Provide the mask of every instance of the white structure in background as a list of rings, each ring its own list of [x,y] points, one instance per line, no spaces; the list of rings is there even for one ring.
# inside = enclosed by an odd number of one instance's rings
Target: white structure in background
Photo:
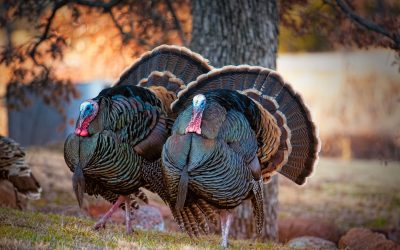
[[[301,93],[312,112],[320,130],[320,135],[345,134],[382,134],[400,137],[400,65],[395,64],[395,52],[388,50],[377,49],[366,51],[362,50],[356,51],[340,51],[321,53],[279,54],[277,62],[277,69],[284,79],[293,85],[294,89]]]

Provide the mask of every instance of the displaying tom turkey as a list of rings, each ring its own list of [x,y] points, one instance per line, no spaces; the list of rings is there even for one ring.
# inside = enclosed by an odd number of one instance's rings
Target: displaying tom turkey
[[[5,137],[0,135],[0,179],[4,179],[10,181],[13,185],[15,189],[16,193],[17,205],[19,205],[18,194],[19,193],[25,196],[29,199],[35,200],[40,198],[42,190],[38,182],[32,173],[31,169],[28,165],[26,161],[26,155],[22,147],[15,141],[9,137]]]
[[[183,47],[163,45],[145,54],[124,73],[113,87],[104,90],[96,97],[81,103],[79,116],[74,134],[69,135],[65,143],[65,161],[73,173],[73,185],[79,204],[82,205],[84,191],[90,195],[100,195],[115,205],[95,224],[94,229],[103,228],[114,211],[121,205],[126,209],[126,231],[131,233],[129,205],[132,201],[136,209],[138,204],[131,195],[138,195],[146,200],[145,194],[140,191],[139,187],[145,187],[159,194],[166,203],[170,203],[169,196],[163,184],[161,169],[161,155],[162,147],[170,133],[173,121],[177,115],[170,108],[170,104],[177,98],[176,93],[185,87],[185,83],[192,81],[198,76],[207,72],[211,69],[206,60],[200,56]],[[172,212],[179,225],[190,234],[198,234],[198,229],[207,230],[207,219],[212,218],[213,212],[208,207],[207,203],[197,200],[187,205],[195,209],[177,213],[173,207]]]
[[[201,76],[178,94],[178,99],[172,105],[172,110],[180,113],[174,124],[171,135],[164,146],[162,154],[164,181],[174,205],[178,211],[186,206],[187,200],[202,199],[219,212],[222,231],[222,247],[227,247],[227,240],[232,219],[232,210],[247,199],[251,199],[256,222],[257,231],[261,232],[263,224],[263,198],[263,183],[269,180],[272,174],[279,172],[298,184],[303,184],[313,170],[319,149],[319,142],[316,131],[316,127],[312,120],[308,109],[300,96],[276,72],[262,67],[242,66],[227,66],[220,69],[213,70]]]

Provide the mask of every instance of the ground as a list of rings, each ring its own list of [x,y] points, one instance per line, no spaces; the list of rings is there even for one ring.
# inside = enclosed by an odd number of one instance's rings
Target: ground
[[[45,248],[64,247],[106,248],[171,249],[213,249],[219,246],[219,236],[209,236],[194,240],[182,234],[176,233],[165,233],[136,230],[136,234],[129,236],[124,235],[124,226],[115,224],[100,232],[93,232],[90,227],[95,223],[87,214],[93,204],[104,203],[101,199],[85,198],[84,210],[80,210],[72,192],[71,175],[64,162],[60,147],[52,147],[51,149],[33,148],[28,149],[28,159],[32,166],[33,170],[43,187],[43,199],[29,203],[28,210],[37,212],[25,212],[9,209],[0,209],[0,246],[11,246],[10,248],[28,248],[33,245]],[[279,216],[280,220],[294,218],[311,218],[333,223],[343,232],[353,227],[358,226],[381,230],[399,229],[400,225],[400,166],[399,162],[391,162],[351,160],[347,161],[335,159],[321,158],[313,175],[304,186],[298,186],[283,177],[280,178],[279,196],[280,204]],[[168,231],[173,231],[177,229],[176,225],[171,219],[168,210],[157,196],[148,193],[151,200],[150,204],[159,208],[165,219]],[[233,241],[233,248],[240,248],[285,249],[282,245],[271,243],[263,244],[252,241]]]
[[[395,228],[400,229],[400,162],[394,162],[351,160],[346,161],[335,159],[321,158],[315,170],[315,172],[304,186],[297,186],[290,183],[285,178],[281,178],[279,199],[280,201],[280,218],[293,217],[314,217],[326,220],[335,223],[341,230],[347,230],[352,227],[366,227],[374,229],[390,229]]]
[[[126,236],[123,225],[110,225],[105,230],[97,231],[92,230],[93,220],[86,219],[77,217],[52,214],[45,214],[37,212],[26,212],[5,208],[0,208],[0,249],[28,249],[32,248],[47,249],[83,248],[94,249],[103,248],[107,249],[111,248],[124,249],[219,249],[219,237],[215,236],[204,236],[198,239],[192,239],[181,233],[164,233],[152,231],[144,231],[136,230],[132,235]],[[229,241],[234,249],[245,249],[249,248],[256,249],[288,249],[281,245],[276,243],[257,243],[250,241]]]

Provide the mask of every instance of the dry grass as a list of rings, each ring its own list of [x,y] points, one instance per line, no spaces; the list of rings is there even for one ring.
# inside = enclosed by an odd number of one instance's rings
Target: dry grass
[[[334,222],[340,228],[345,230],[355,226],[362,226],[377,229],[386,229],[400,227],[400,166],[399,162],[391,162],[386,165],[378,161],[343,161],[335,159],[326,159],[321,159],[313,175],[305,186],[297,187],[282,177],[280,180],[280,217],[315,217]]]
[[[31,209],[47,213],[22,212],[5,209],[0,210],[0,249],[7,248],[14,249],[37,248],[105,248],[156,249],[213,249],[219,247],[219,236],[202,237],[198,240],[193,240],[182,234],[139,231],[131,236],[124,235],[124,227],[120,225],[114,225],[101,232],[94,232],[90,229],[94,222],[79,209],[73,194],[71,184],[71,174],[65,164],[60,150],[35,148],[28,151],[28,158],[36,175],[43,187],[43,199],[31,203]],[[281,176],[279,193],[280,205],[279,218],[311,217],[333,222],[344,231],[355,226],[361,226],[376,229],[399,228],[400,220],[400,162],[392,162],[386,165],[378,161],[360,161],[356,160],[346,161],[324,158],[319,161],[313,175],[305,186],[298,186]],[[272,243],[264,244],[256,244],[252,241],[233,241],[234,248],[264,248],[281,249],[284,247]],[[154,195],[149,195],[152,202],[161,206],[160,199]],[[86,199],[86,202],[97,202],[100,200]],[[177,227],[166,225],[170,229]],[[76,215],[71,217],[66,215]]]
[[[95,231],[91,229],[94,221],[82,218],[52,214],[46,214],[35,212],[25,212],[4,208],[0,208],[0,249],[24,249],[39,248],[46,249],[75,249],[79,248],[96,249],[206,249],[219,249],[219,236],[204,236],[198,239],[192,239],[185,235],[180,233],[163,233],[152,231],[137,231],[129,236],[124,233],[124,227],[121,225],[110,224],[105,230]],[[251,241],[230,241],[233,249],[288,249],[281,245],[276,243],[259,243]]]

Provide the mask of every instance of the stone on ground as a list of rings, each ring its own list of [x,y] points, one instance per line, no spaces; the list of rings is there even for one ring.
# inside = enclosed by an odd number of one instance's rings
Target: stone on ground
[[[400,250],[400,245],[395,243],[395,242],[387,239],[384,235],[379,233],[375,233],[368,229],[364,228],[352,228],[340,239],[339,244],[339,248],[342,249],[349,248],[347,249],[358,250],[371,249],[371,250],[375,249]]]
[[[326,240],[321,238],[310,236],[304,236],[302,237],[294,238],[287,243],[287,246],[296,249],[301,249],[328,250],[335,250],[337,249],[336,244],[331,241]]]

